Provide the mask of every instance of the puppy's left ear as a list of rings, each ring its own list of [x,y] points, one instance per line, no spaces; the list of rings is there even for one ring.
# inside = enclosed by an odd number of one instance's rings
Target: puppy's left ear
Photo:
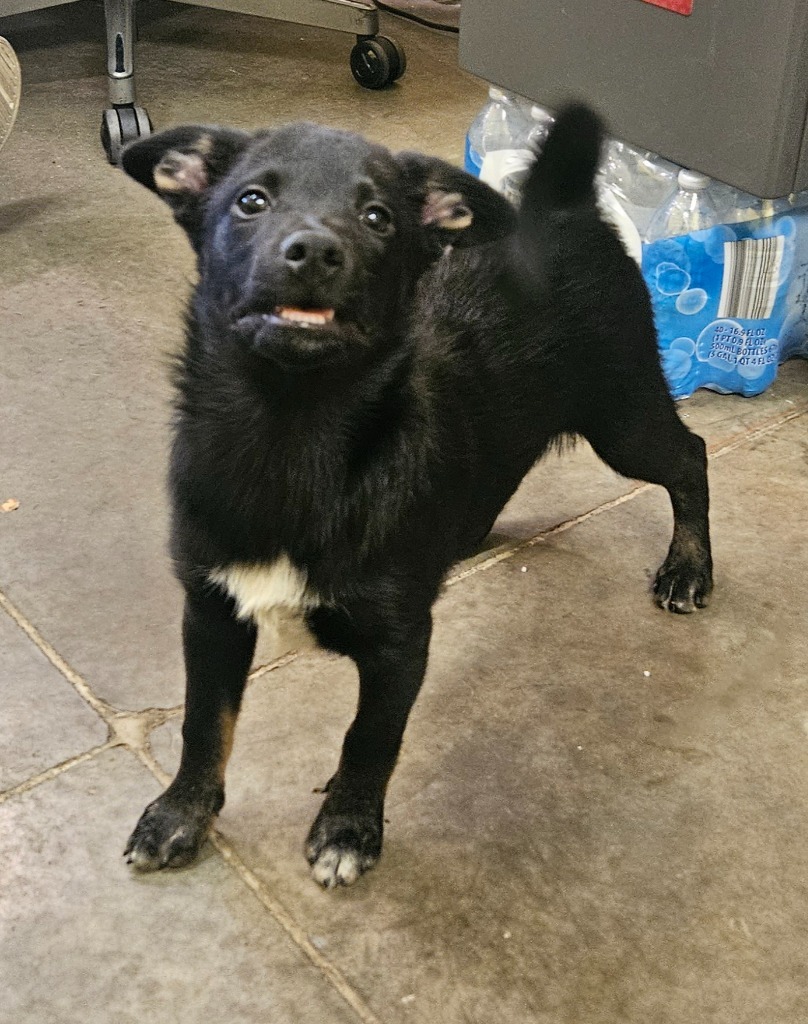
[[[141,184],[155,192],[170,206],[178,223],[186,230],[194,247],[198,247],[204,205],[210,190],[229,170],[251,139],[248,133],[232,129],[209,126],[188,125],[171,129],[137,140],[125,147],[121,160],[122,169]]]
[[[434,234],[441,244],[459,247],[469,247],[503,238],[512,233],[516,224],[516,211],[508,201],[489,186],[471,175],[441,160],[416,153],[405,152],[398,155],[397,159],[403,170],[408,194],[419,210],[420,222],[424,229]]]

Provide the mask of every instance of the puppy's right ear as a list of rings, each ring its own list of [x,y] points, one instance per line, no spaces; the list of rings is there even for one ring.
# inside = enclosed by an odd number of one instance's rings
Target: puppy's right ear
[[[122,169],[138,182],[155,192],[169,204],[178,223],[186,230],[194,247],[198,247],[205,203],[210,189],[225,175],[251,139],[248,133],[232,129],[203,126],[182,126],[137,140],[125,147],[121,160]]]

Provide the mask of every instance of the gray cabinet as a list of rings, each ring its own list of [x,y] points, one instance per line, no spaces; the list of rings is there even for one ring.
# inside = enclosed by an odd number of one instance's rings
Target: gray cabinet
[[[603,114],[613,135],[760,196],[775,197],[808,188],[808,0],[693,0],[691,15],[685,16],[638,0],[463,0],[460,36],[461,66],[486,80],[552,108],[573,97],[588,101]]]

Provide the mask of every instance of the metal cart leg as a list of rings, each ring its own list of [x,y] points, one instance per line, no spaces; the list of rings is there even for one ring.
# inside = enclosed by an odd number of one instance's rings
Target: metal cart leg
[[[151,133],[151,122],[145,109],[135,104],[134,63],[134,46],[136,31],[135,0],[104,0],[107,41],[107,69],[111,107],[104,111],[101,128],[101,141],[111,163],[118,164],[123,146],[128,142]]]

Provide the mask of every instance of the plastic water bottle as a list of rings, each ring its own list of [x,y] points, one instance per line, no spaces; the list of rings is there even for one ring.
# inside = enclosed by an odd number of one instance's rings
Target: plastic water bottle
[[[783,213],[804,209],[808,204],[808,191],[804,191],[799,193],[792,193],[786,196],[775,199],[766,199],[760,200],[762,217],[771,217]]]
[[[719,216],[716,207],[709,194],[712,178],[697,172],[683,169],[678,172],[678,188],[668,201],[659,208],[652,218],[645,235],[645,241],[651,242],[670,237],[688,234],[715,226],[719,223]]]
[[[808,193],[805,192],[772,199],[763,199],[738,189],[719,181],[713,181],[709,190],[710,196],[718,212],[718,223],[727,225],[753,221],[769,218],[801,208],[808,204]]]
[[[607,146],[598,181],[602,199],[609,205],[613,205],[603,193],[610,193],[637,228],[640,234],[644,235],[655,212],[668,198],[676,187],[679,167],[648,151],[639,150],[627,143],[611,139]]]
[[[553,114],[545,108],[536,104],[532,104],[529,113],[530,117],[529,126],[526,138],[526,147],[536,153],[540,153],[551,127],[555,121]]]
[[[519,205],[524,185],[530,166],[538,153],[540,153],[555,118],[545,107],[534,104],[529,107],[529,126],[526,134],[515,153],[520,155],[511,159],[514,165],[521,160],[521,155],[524,151],[530,155],[522,165],[509,170],[502,179],[499,191],[515,205]]]
[[[610,140],[606,148],[605,158],[600,172],[603,181],[617,193],[622,193],[626,200],[639,206],[658,208],[661,203],[675,189],[679,166],[649,151],[639,149],[623,141]]]
[[[525,167],[532,159],[532,155],[527,148],[526,141],[530,126],[515,98],[499,88],[490,87],[488,101],[473,121],[466,138],[465,169],[499,190],[505,178],[514,171]]]
[[[642,259],[641,239],[655,211],[674,189],[678,167],[647,151],[639,150],[627,143],[612,139],[607,144],[597,179],[598,202],[602,215],[616,230],[627,252],[641,265]]]
[[[762,199],[719,181],[712,181],[709,190],[710,196],[716,208],[718,217],[718,223],[723,224],[741,223],[756,220],[773,214],[764,212]]]

